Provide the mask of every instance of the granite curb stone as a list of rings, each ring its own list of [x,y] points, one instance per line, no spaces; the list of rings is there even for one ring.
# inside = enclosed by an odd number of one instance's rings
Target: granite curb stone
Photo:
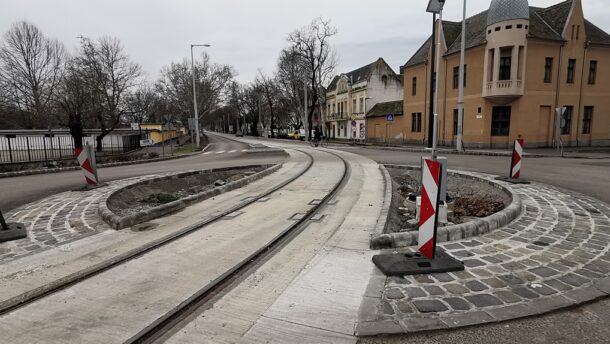
[[[509,224],[520,216],[524,210],[520,197],[516,194],[511,186],[507,183],[496,181],[493,176],[487,174],[468,172],[448,171],[448,175],[473,180],[484,182],[503,191],[511,196],[511,202],[507,207],[500,211],[484,218],[477,219],[461,224],[452,225],[444,227],[439,227],[437,233],[437,241],[442,242],[455,241],[488,233]],[[370,243],[370,249],[396,248],[413,246],[417,244],[418,233],[416,231],[393,233],[387,233],[379,232],[379,228],[376,228]],[[412,169],[419,169],[418,167],[399,165],[392,165],[388,164],[384,165],[391,168]],[[392,189],[386,187],[386,191],[390,194],[389,199],[391,199]],[[388,177],[391,185],[391,178],[388,173]],[[387,213],[381,213],[387,218]]]

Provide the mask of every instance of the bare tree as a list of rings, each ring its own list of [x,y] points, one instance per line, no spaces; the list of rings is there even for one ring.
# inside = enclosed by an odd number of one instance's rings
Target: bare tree
[[[69,59],[65,67],[65,72],[59,85],[57,94],[55,99],[59,113],[59,123],[63,126],[67,126],[69,129],[74,142],[74,148],[83,148],[83,129],[87,124],[91,125],[94,101],[94,96],[93,92],[89,86],[78,59]]]
[[[274,138],[275,137],[277,105],[280,100],[280,93],[275,79],[266,76],[259,70],[259,74],[256,79],[255,82],[259,91],[261,92],[263,100],[269,112],[270,125],[271,133],[271,137]]]
[[[312,21],[310,25],[294,31],[288,35],[288,41],[291,45],[291,53],[295,54],[301,58],[306,67],[305,70],[309,74],[305,76],[310,85],[311,92],[309,97],[311,100],[306,122],[306,129],[308,138],[311,139],[312,116],[319,105],[322,85],[328,82],[337,64],[337,57],[329,42],[330,38],[337,33],[337,29],[330,24],[330,21],[319,18]]]
[[[278,61],[277,69],[275,78],[286,109],[294,116],[289,116],[284,123],[298,127],[306,121],[307,115],[304,111],[304,87],[309,88],[306,76],[309,75],[306,62],[301,55],[296,52],[292,46],[281,51]]]
[[[66,52],[64,46],[57,40],[48,38],[34,25],[25,21],[21,21],[16,23],[5,33],[0,51],[0,87],[4,96],[4,101],[24,116],[23,123],[26,128],[40,127],[42,122],[51,128],[51,114],[54,96],[61,79]]]
[[[81,37],[81,51],[75,62],[85,79],[87,87],[91,95],[91,105],[92,115],[101,132],[96,138],[98,151],[102,151],[102,141],[104,137],[115,129],[120,123],[126,111],[125,96],[129,90],[136,85],[141,74],[141,67],[130,59],[117,38],[104,37],[94,41],[85,37]]]
[[[158,117],[160,99],[153,86],[146,82],[140,85],[139,85],[137,89],[129,92],[126,96],[126,105],[129,119],[131,122],[140,124],[151,120]]]
[[[200,120],[208,114],[221,107],[227,98],[230,84],[236,73],[231,66],[215,64],[211,63],[208,55],[203,53],[200,60],[195,61],[195,81],[197,92],[197,98]],[[161,77],[157,84],[157,89],[161,95],[170,105],[173,110],[182,117],[183,121],[192,116],[193,110],[192,77],[191,63],[186,59],[179,63],[173,62],[168,66],[162,68],[161,73]]]

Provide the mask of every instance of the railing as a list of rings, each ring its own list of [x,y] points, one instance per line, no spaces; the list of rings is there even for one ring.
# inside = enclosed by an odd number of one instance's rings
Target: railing
[[[21,130],[17,131],[0,131],[0,164],[28,163],[67,160],[74,158],[74,141],[68,130]],[[140,148],[140,142],[141,137],[139,132],[127,131],[119,131],[108,134],[103,140],[102,145],[102,152],[96,153],[99,155],[119,155]],[[97,151],[97,142],[95,138],[99,131],[91,130],[84,130],[83,144],[91,144]]]
[[[344,120],[348,118],[347,113],[343,112],[345,113],[332,113],[327,116],[327,120]]]
[[[499,81],[495,81],[487,82],[486,92],[485,96],[495,96],[497,95],[502,96],[514,94],[515,95],[519,95],[523,94],[523,84],[522,80],[503,80]]]

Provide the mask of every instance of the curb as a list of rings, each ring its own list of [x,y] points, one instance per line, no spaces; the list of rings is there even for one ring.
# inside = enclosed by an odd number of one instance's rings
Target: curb
[[[111,211],[107,205],[107,200],[124,189],[128,189],[166,179],[174,179],[189,175],[198,174],[204,172],[214,172],[232,169],[234,167],[197,171],[192,171],[180,173],[169,176],[160,177],[138,182],[116,190],[100,200],[99,205],[98,213],[104,221],[116,230],[118,230],[151,220],[176,211],[183,209],[192,204],[244,186],[252,182],[279,170],[283,164],[276,164],[260,172],[233,182],[193,195],[130,215],[126,216],[120,216]],[[244,169],[255,165],[239,167]]]
[[[30,170],[8,172],[4,172],[0,173],[0,178],[5,178],[25,176],[43,174],[60,173],[60,172],[81,170],[80,166],[71,166],[69,167],[65,167],[44,169]],[[157,162],[177,159],[187,157],[193,156],[205,152],[209,146],[209,143],[202,151],[198,152],[166,157],[162,157],[143,160],[136,160],[132,161],[120,162],[101,164],[97,165],[98,168],[103,168],[121,166],[140,164],[153,162]]]
[[[511,189],[493,181],[453,171],[448,171],[448,175],[450,176],[473,180],[486,183],[503,191],[511,196],[511,202],[507,207],[500,211],[489,216],[464,223],[438,228],[437,235],[438,242],[445,242],[454,241],[476,236],[487,233],[504,226],[516,219],[523,213],[523,206],[520,197]],[[418,236],[418,231],[394,233],[379,233],[376,227],[375,234],[371,239],[370,248],[376,250],[390,248],[409,247],[417,244]],[[400,165],[394,165],[388,164],[384,165],[391,168],[415,170],[419,167]],[[392,193],[391,184],[391,178],[390,181],[390,198]],[[386,184],[386,193],[388,188]]]
[[[503,152],[481,151],[461,151],[445,149],[439,149],[437,153],[442,154],[463,155],[480,156],[508,157],[512,156],[512,152]],[[414,148],[391,146],[362,145],[361,145],[355,145],[360,146],[366,149],[377,149],[395,151],[400,151],[420,153],[430,153],[429,149],[421,148]],[[525,153],[523,157],[535,158],[554,157],[556,156],[541,154],[535,154]]]
[[[556,311],[568,309],[599,300],[608,298],[610,294],[610,276],[597,281],[586,287],[569,292],[564,295],[545,297],[533,300],[526,304],[519,304],[473,312],[433,317],[416,316],[398,321],[389,319],[377,321],[362,321],[357,323],[355,327],[355,334],[359,337],[364,337],[384,335],[391,335],[426,332],[440,330],[448,330],[460,328],[508,321],[542,315]]]

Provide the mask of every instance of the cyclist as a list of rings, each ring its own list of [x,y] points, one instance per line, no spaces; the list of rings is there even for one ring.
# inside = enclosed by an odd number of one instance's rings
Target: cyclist
[[[316,147],[320,144],[321,140],[321,130],[320,132],[319,128],[315,128],[314,131],[314,135],[315,145]]]

